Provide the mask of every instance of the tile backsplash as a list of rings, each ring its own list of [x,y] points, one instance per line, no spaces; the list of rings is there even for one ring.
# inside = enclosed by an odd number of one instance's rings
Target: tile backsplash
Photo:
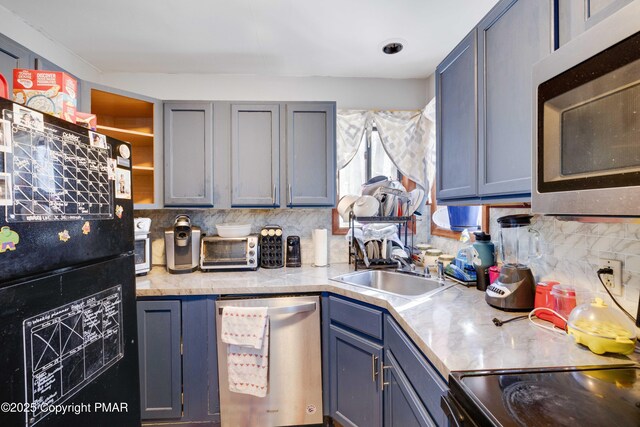
[[[312,234],[312,230],[318,228],[326,228],[328,232],[329,256],[329,263],[348,262],[348,246],[344,236],[335,236],[331,234],[332,222],[331,209],[194,209],[163,209],[159,210],[139,210],[135,212],[136,217],[149,217],[152,221],[151,229],[152,247],[152,264],[157,265],[165,265],[164,236],[164,229],[173,225],[175,217],[180,214],[186,214],[190,216],[192,224],[201,227],[203,232],[208,235],[216,234],[215,223],[252,223],[252,233],[258,234],[264,225],[278,225],[282,227],[284,236],[295,235],[300,236],[302,259],[303,264],[312,264],[314,260]]]
[[[623,274],[623,295],[618,299],[625,308],[635,316],[640,294],[640,224],[583,223],[571,221],[561,221],[552,217],[536,215],[532,220],[532,227],[540,232],[542,256],[531,263],[536,280],[554,280],[604,294],[596,275],[600,258],[622,260]],[[201,227],[206,234],[215,234],[215,223],[233,222],[253,224],[252,233],[258,233],[265,224],[276,224],[282,227],[285,235],[300,235],[303,264],[313,264],[313,253],[312,230],[316,228],[327,228],[329,237],[329,263],[346,263],[348,259],[348,246],[345,236],[331,235],[331,209],[325,209],[191,209],[136,210],[136,216],[152,218],[152,237],[153,265],[165,265],[164,242],[164,228],[171,226],[176,215],[185,214],[190,216],[193,224]],[[430,224],[429,217],[417,217],[417,232],[415,242],[428,242],[448,253],[455,254],[462,246],[458,241],[429,235]],[[522,213],[530,213],[529,209],[490,208],[490,233],[496,244],[499,227],[496,220],[501,216]]]
[[[314,259],[312,235],[312,230],[318,228],[324,228],[328,229],[329,257],[329,263],[348,263],[348,243],[344,235],[332,235],[332,214],[330,209],[191,209],[161,209],[157,210],[135,210],[136,217],[151,217],[152,261],[154,265],[165,265],[164,238],[164,229],[173,225],[175,217],[179,214],[186,214],[190,216],[193,225],[200,226],[206,235],[216,234],[215,223],[252,223],[252,233],[258,233],[264,225],[273,224],[281,226],[285,237],[291,235],[297,235],[301,238],[302,264],[312,264]],[[416,225],[417,233],[416,241],[425,241],[427,234],[428,218],[417,217]]]
[[[532,221],[532,227],[540,232],[540,237],[542,256],[532,262],[532,269],[536,280],[554,280],[606,295],[597,277],[596,272],[600,266],[599,260],[603,258],[622,261],[623,275],[623,296],[616,298],[632,315],[636,315],[640,293],[640,224],[620,223],[586,223],[559,220],[554,217],[535,215]],[[490,208],[490,234],[497,247],[498,229],[497,218],[506,215],[530,213],[529,209]],[[429,243],[454,255],[462,245],[456,241],[435,236],[428,236]]]

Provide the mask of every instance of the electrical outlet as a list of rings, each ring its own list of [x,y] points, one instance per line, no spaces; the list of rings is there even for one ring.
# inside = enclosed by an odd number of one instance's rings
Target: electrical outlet
[[[600,259],[600,268],[605,268],[607,267],[613,269],[613,274],[602,274],[601,276],[602,280],[612,295],[621,296],[622,294],[622,262],[618,260]]]

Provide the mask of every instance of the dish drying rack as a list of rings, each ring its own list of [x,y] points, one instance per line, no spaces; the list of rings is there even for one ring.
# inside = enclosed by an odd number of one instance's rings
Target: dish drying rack
[[[382,216],[358,217],[350,213],[349,226],[351,233],[351,237],[349,240],[349,264],[353,263],[356,271],[364,266],[368,269],[377,269],[388,268],[397,266],[397,261],[386,258],[380,258],[368,259],[369,263],[367,268],[363,257],[359,257],[356,248],[357,243],[354,235],[356,223],[363,224],[396,224],[398,228],[398,233],[400,238],[404,237],[404,250],[408,253],[410,262],[413,255],[413,232],[409,232],[409,229],[413,230],[415,221],[415,216]]]

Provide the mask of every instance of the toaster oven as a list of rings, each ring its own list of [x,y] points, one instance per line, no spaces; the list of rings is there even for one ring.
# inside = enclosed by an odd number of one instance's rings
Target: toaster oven
[[[200,262],[200,270],[205,271],[242,270],[257,270],[259,263],[259,256],[258,235],[250,235],[242,237],[234,237],[206,236],[201,239]]]

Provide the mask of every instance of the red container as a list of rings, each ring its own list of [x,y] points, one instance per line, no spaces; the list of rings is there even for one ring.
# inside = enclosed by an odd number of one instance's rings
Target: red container
[[[499,278],[500,274],[500,268],[497,266],[492,266],[490,267],[489,268],[489,275],[490,283],[492,284]]]
[[[572,286],[562,285],[555,281],[539,282],[536,287],[535,308],[544,307],[551,309],[558,313],[567,320],[572,310],[576,307],[577,303],[576,289]],[[556,315],[548,311],[542,310],[534,314],[540,319],[551,322],[556,326],[562,329],[566,329],[566,322]],[[583,298],[590,292],[583,292]]]
[[[19,69],[15,68],[13,72],[13,101],[74,123],[76,122],[75,116],[77,101],[77,80],[63,72],[41,70]]]

